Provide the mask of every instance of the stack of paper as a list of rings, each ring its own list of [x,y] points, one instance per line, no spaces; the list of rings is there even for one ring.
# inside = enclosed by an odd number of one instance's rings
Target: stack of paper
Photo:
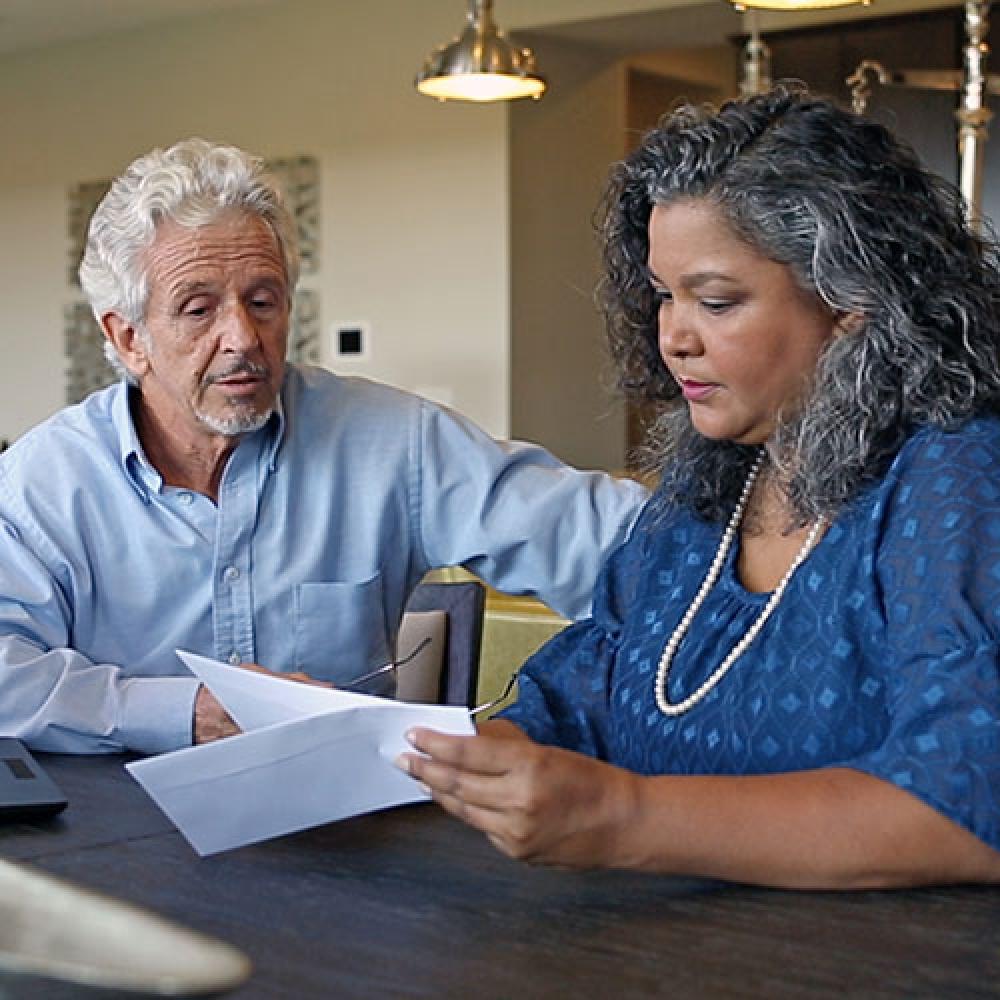
[[[391,763],[401,753],[411,749],[403,734],[416,725],[454,734],[470,734],[475,731],[467,708],[407,703],[320,687],[232,666],[180,650],[177,654],[223,705],[244,732],[235,736],[125,765],[200,854],[210,854],[355,815],[428,798],[421,786]]]

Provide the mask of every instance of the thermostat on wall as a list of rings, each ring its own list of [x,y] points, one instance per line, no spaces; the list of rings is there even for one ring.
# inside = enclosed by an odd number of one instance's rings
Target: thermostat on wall
[[[371,328],[370,323],[366,322],[343,322],[334,324],[331,330],[332,352],[335,359],[344,360],[362,360],[366,361],[371,359]]]

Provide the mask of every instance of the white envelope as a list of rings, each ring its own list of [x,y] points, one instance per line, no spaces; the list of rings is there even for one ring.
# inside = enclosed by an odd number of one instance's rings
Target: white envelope
[[[403,734],[416,725],[459,735],[475,732],[468,708],[407,703],[316,686],[236,667],[178,650],[178,655],[224,706],[244,732],[239,735],[126,764],[128,770],[202,856],[344,818],[428,798],[419,784],[392,764],[398,754],[411,749]]]

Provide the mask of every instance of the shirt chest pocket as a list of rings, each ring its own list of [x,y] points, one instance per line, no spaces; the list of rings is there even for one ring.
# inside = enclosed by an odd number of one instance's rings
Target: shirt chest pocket
[[[295,589],[294,604],[295,669],[304,671],[317,678],[342,684],[390,660],[385,616],[382,599],[381,575],[377,573],[369,579],[359,582],[328,582],[299,584]]]

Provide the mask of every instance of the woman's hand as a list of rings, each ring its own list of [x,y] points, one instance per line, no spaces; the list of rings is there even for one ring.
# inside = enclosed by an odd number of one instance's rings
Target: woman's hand
[[[487,723],[478,736],[454,736],[423,729],[412,730],[407,736],[419,754],[402,754],[396,764],[425,785],[442,808],[485,833],[498,849],[512,857],[532,862],[574,867],[619,866],[628,862],[621,855],[622,837],[637,807],[637,776],[580,754],[534,743],[509,723]]]
[[[508,722],[491,722],[476,736],[451,736],[423,729],[412,730],[409,740],[420,754],[403,754],[396,763],[426,786],[446,810],[484,832],[499,850],[523,860],[575,867],[622,867],[799,889],[870,889],[954,882],[1000,882],[1000,853],[909,793],[875,777],[847,768],[749,776],[640,776],[578,754],[534,743]]]

